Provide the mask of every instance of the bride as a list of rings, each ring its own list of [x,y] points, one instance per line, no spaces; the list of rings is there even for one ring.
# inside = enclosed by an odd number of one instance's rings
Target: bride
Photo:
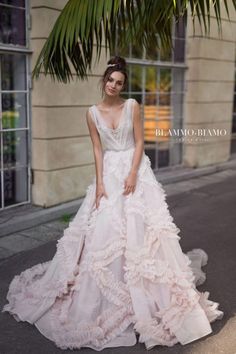
[[[52,260],[34,266],[15,276],[10,284],[7,296],[8,302],[1,311],[7,311],[18,321],[26,321],[36,326],[41,333],[62,349],[88,347],[98,351],[107,347],[134,346],[139,340],[148,350],[157,345],[172,346],[178,342],[184,345],[207,335],[212,332],[210,323],[223,317],[223,312],[217,309],[219,304],[209,299],[209,292],[199,292],[196,287],[204,282],[205,275],[200,268],[207,263],[207,255],[202,249],[195,249],[184,255],[179,243],[179,230],[170,214],[166,200],[166,194],[162,186],[155,178],[148,156],[144,152],[143,131],[139,103],[131,98],[124,100],[120,95],[127,83],[126,61],[120,57],[110,58],[102,79],[103,99],[101,103],[90,106],[86,115],[87,122],[93,146],[96,170],[96,174],[87,189],[83,203],[57,243],[57,250]]]

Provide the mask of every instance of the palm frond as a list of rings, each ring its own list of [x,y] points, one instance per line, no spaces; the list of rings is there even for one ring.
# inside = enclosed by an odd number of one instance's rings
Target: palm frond
[[[166,50],[172,45],[171,32],[173,21],[177,22],[189,11],[194,22],[196,17],[207,34],[210,27],[210,8],[213,7],[218,26],[221,31],[221,6],[224,6],[229,18],[229,12],[228,7],[229,1],[213,0],[69,0],[61,12],[38,57],[33,72],[33,78],[38,78],[41,73],[45,75],[51,75],[52,79],[64,82],[68,82],[76,75],[82,80],[87,79],[88,72],[92,70],[92,63],[95,55],[95,65],[99,61],[104,43],[106,56],[109,52],[114,52],[116,47],[122,48],[126,46],[130,43],[146,47],[152,43],[153,46],[160,46]],[[236,8],[236,0],[231,0],[235,10]]]

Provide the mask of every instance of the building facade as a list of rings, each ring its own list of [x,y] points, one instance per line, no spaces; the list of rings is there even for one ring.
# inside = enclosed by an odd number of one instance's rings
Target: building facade
[[[41,75],[39,79],[32,82],[31,73],[41,49],[65,3],[65,0],[0,0],[0,151],[1,184],[0,193],[0,210],[27,203],[48,207],[76,199],[82,197],[95,172],[93,152],[86,121],[85,113],[89,106],[101,100],[99,81],[108,61],[103,50],[99,65],[95,66],[87,82],[76,79],[69,84],[53,82],[49,76]],[[145,143],[145,152],[150,158],[154,171],[169,166],[180,166],[201,167],[226,161],[235,153],[236,145],[235,45],[236,41],[236,14],[231,7],[231,21],[222,13],[223,37],[218,36],[217,22],[213,15],[211,19],[211,30],[208,36],[202,34],[197,23],[194,35],[190,16],[177,25],[173,26],[173,48],[167,53],[152,46],[145,49],[129,45],[123,52],[116,52],[126,58],[128,64],[129,86],[123,97],[135,97],[141,106]]]

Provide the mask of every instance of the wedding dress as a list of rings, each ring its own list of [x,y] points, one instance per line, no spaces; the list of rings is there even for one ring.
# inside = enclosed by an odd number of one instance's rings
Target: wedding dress
[[[96,176],[88,187],[82,205],[57,243],[57,250],[52,260],[34,266],[15,276],[10,284],[7,296],[8,302],[1,311],[8,311],[18,321],[26,321],[35,325],[42,334],[62,349],[88,347],[98,351],[106,347],[131,346],[138,341],[144,343],[148,350],[156,345],[172,346],[176,343],[187,344],[212,332],[210,322],[222,318],[223,312],[218,309],[218,303],[209,300],[209,292],[199,292],[195,287],[205,281],[205,274],[200,268],[207,263],[207,254],[201,249],[196,249],[184,254],[179,243],[179,230],[170,214],[166,200],[166,194],[161,184],[157,181],[151,167],[150,160],[144,151],[138,172],[136,188],[133,194],[124,195],[124,180],[130,171],[135,146],[133,130],[133,107],[134,99],[130,98],[125,101],[117,129],[109,128],[95,104],[89,108],[100,136],[103,148],[103,180],[108,198],[102,197],[98,209],[94,203],[96,192]]]

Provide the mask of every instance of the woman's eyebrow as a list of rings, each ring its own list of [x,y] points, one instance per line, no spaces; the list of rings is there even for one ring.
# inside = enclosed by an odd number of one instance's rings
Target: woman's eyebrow
[[[114,78],[110,76],[111,81],[112,80],[114,80],[116,79],[112,79]],[[122,82],[122,80],[117,80],[117,82]]]
[[[117,82],[122,83],[122,81],[121,80],[117,80]],[[112,78],[111,78],[109,79],[116,80]]]

